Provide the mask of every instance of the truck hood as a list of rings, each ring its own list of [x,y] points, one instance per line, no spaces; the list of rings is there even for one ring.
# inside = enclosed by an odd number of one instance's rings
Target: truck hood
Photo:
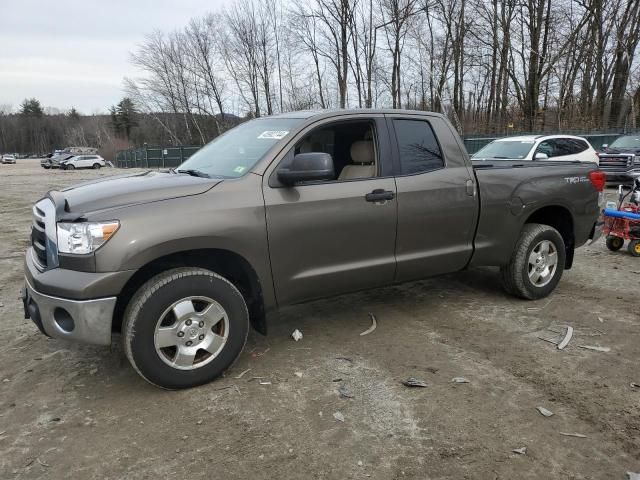
[[[603,153],[608,154],[629,154],[640,155],[640,148],[636,148],[630,147],[632,148],[606,148],[602,150]]]
[[[77,215],[119,207],[200,194],[209,190],[222,181],[218,179],[202,178],[188,175],[149,171],[147,172],[112,176],[75,185],[64,189],[60,192],[50,192],[49,196],[56,199],[54,203],[58,202],[64,198],[64,213]]]

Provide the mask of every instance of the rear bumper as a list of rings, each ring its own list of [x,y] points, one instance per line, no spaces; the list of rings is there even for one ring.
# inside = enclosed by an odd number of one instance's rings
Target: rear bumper
[[[636,169],[625,172],[609,172],[605,171],[606,175],[606,180],[607,184],[625,183],[629,183],[633,182],[636,178],[640,177],[640,169]]]
[[[87,300],[73,300],[51,296],[37,292],[25,278],[25,287],[22,292],[22,296],[26,318],[31,318],[38,328],[47,336],[100,345],[110,345],[111,339],[113,314],[117,298],[113,297]]]

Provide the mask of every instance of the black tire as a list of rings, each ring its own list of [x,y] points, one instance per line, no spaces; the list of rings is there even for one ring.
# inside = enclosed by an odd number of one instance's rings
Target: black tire
[[[525,299],[533,300],[546,297],[555,289],[562,276],[566,259],[565,245],[562,237],[558,231],[550,226],[538,224],[526,224],[523,228],[508,264],[501,268],[501,277],[504,288],[507,293]],[[548,283],[540,286],[536,285],[529,276],[529,259],[534,249],[543,241],[551,242],[555,249],[557,257],[555,267]]]
[[[64,166],[64,169],[67,170],[75,170],[75,166],[70,164],[68,164]]]
[[[635,257],[640,257],[640,240],[635,239],[637,240],[632,240],[628,245],[628,250],[629,254]]]
[[[94,169],[100,169],[101,167],[102,166],[98,163],[94,163],[92,167]]]
[[[607,248],[611,251],[616,251],[620,250],[623,247],[624,243],[624,239],[613,235],[608,235],[606,239],[606,244]]]
[[[139,288],[129,303],[125,311],[122,329],[124,347],[127,357],[134,368],[145,380],[156,386],[171,390],[189,388],[208,383],[221,375],[239,356],[245,344],[249,328],[249,316],[246,304],[242,295],[234,285],[223,277],[211,271],[200,268],[176,268],[156,275]],[[175,302],[194,296],[209,297],[225,309],[228,320],[227,342],[212,360],[200,367],[190,370],[183,370],[170,366],[161,357],[155,346],[155,329],[164,312]]]

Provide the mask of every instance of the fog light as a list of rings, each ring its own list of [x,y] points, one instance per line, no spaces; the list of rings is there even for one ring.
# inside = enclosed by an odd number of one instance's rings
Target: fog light
[[[69,312],[62,308],[58,307],[54,311],[54,320],[60,329],[65,332],[69,333],[73,331],[75,327],[75,323],[72,317]]]

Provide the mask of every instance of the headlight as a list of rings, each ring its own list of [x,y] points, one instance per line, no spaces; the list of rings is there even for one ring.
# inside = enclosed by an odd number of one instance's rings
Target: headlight
[[[58,251],[62,253],[81,254],[88,254],[93,252],[109,240],[115,233],[119,227],[119,221],[111,221],[109,222],[96,222],[58,223],[57,226]]]

